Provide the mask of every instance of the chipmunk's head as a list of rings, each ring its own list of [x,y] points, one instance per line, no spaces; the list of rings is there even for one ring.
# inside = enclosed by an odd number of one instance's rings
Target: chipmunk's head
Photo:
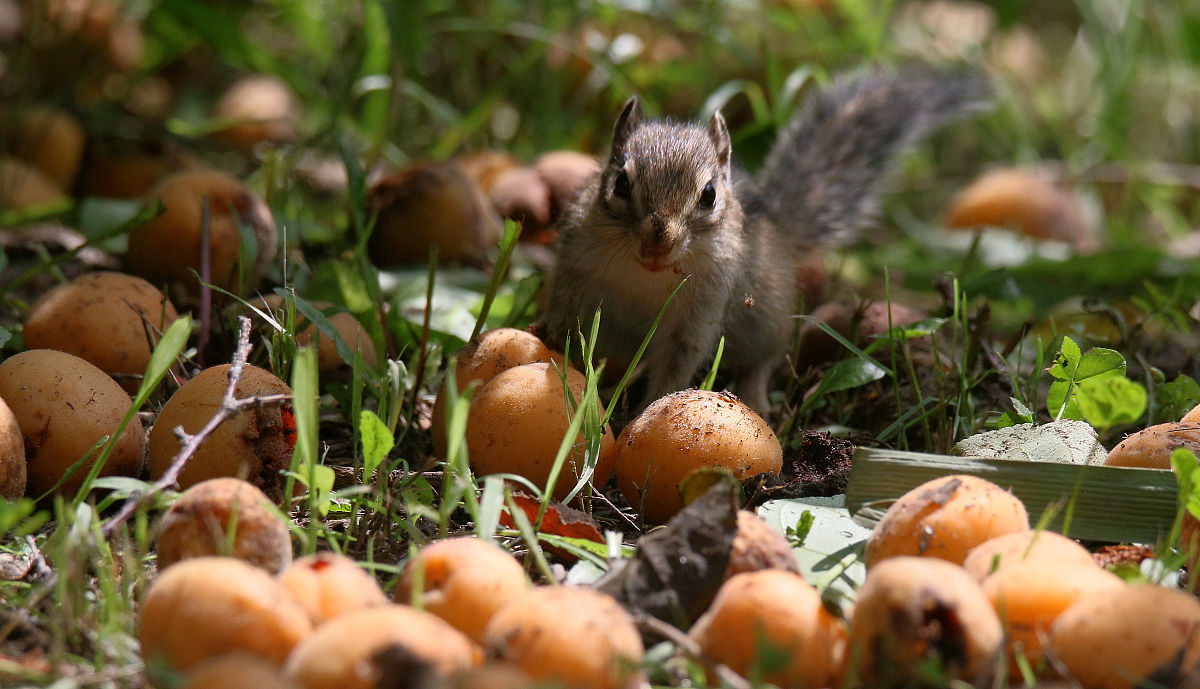
[[[602,176],[599,203],[632,243],[630,249],[645,268],[652,271],[662,270],[678,263],[685,258],[690,247],[721,227],[728,213],[740,211],[732,189],[730,136],[723,116],[717,111],[706,124],[644,119],[638,98],[633,96],[626,104],[615,125],[611,155]]]

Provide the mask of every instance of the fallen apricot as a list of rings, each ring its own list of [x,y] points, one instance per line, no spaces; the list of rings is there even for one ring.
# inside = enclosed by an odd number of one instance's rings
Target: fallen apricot
[[[186,671],[211,658],[235,651],[245,651],[262,657],[276,664],[282,664],[292,649],[313,630],[308,616],[276,579],[264,571],[241,560],[224,557],[198,557],[183,561],[163,571],[152,584],[141,606],[138,636],[146,665],[161,663],[177,671]]]
[[[279,580],[309,615],[315,626],[338,616],[365,608],[387,604],[387,598],[376,580],[352,559],[344,555],[322,552],[298,558],[279,573]]]
[[[864,560],[868,569],[886,558],[904,555],[935,557],[960,565],[971,548],[999,535],[1029,530],[1028,517],[1024,506],[1015,496],[989,481],[968,475],[951,475],[932,480],[914,488],[896,500],[873,530],[866,543]]]
[[[241,477],[255,485],[277,504],[282,502],[285,480],[280,472],[290,467],[293,451],[293,430],[285,419],[279,403],[244,409],[223,422],[201,445],[179,476],[179,486],[185,489],[207,479],[221,477]],[[151,477],[157,479],[165,473],[181,448],[174,428],[181,427],[188,433],[196,433],[216,414],[229,383],[229,364],[223,364],[206,369],[186,383],[165,404],[149,434],[148,460]],[[290,387],[268,371],[246,364],[236,389],[236,398],[269,395],[290,395]]]
[[[702,467],[727,468],[739,480],[764,472],[779,472],[782,467],[782,449],[773,431],[760,416],[730,393],[691,389],[670,394],[650,404],[645,411],[624,428],[617,442],[617,481],[626,500],[650,523],[664,523],[684,506],[678,488],[692,471]]]
[[[395,590],[395,601],[412,605],[419,595],[421,607],[443,619],[475,642],[482,642],[484,629],[494,614],[511,600],[523,594],[528,585],[523,569],[514,557],[494,544],[473,537],[460,537],[437,541],[422,548],[406,566]],[[414,589],[418,575],[422,583],[420,592]]]
[[[272,573],[278,573],[292,562],[293,555],[291,538],[285,517],[277,512],[268,498],[255,486],[238,478],[222,477],[199,482],[183,492],[159,522],[156,549],[158,566],[161,570],[187,558],[215,555],[233,556]]]
[[[559,370],[545,362],[519,366],[500,372],[476,392],[470,406],[466,430],[471,469],[477,474],[512,473],[523,476],[540,487],[545,487],[561,443],[570,425],[565,393]],[[572,452],[567,457],[553,492],[557,499],[563,499],[575,485],[584,468],[584,436],[579,432]],[[605,427],[599,446],[599,456],[592,479],[593,486],[602,486],[611,474],[616,451],[611,431]],[[566,387],[577,402],[583,401],[585,377],[574,369],[566,368]]]
[[[25,321],[23,332],[26,347],[58,350],[70,353],[89,361],[114,378],[130,394],[136,393],[151,355],[161,333],[178,318],[178,313],[169,300],[154,286],[139,277],[117,273],[86,273],[45,293],[33,306]]]
[[[689,635],[712,660],[725,664],[739,674],[783,687],[815,688],[841,686],[848,646],[845,624],[826,610],[816,589],[796,573],[771,569],[734,575],[722,586],[710,607],[691,628]],[[782,662],[769,664],[760,655],[766,647],[774,649]]]
[[[398,646],[404,654],[431,664],[436,673],[444,677],[472,666],[477,660],[478,651],[468,639],[439,618],[430,613],[399,605],[384,605],[346,613],[328,621],[295,647],[285,665],[286,675],[308,689],[374,689],[380,681],[383,671],[380,655]]]
[[[546,680],[578,689],[623,689],[635,687],[640,679],[640,665],[644,651],[640,635],[628,613],[612,598],[595,590],[569,586],[537,587],[512,600],[493,616],[484,633],[484,648],[488,657],[512,663],[537,680]]]

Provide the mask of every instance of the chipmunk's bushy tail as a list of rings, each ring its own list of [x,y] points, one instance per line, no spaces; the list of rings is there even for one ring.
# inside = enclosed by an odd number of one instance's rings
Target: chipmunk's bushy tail
[[[888,168],[898,153],[939,126],[990,107],[991,88],[980,75],[941,74],[929,69],[894,72],[872,71],[841,76],[809,100],[793,118],[773,148],[757,181],[767,213],[779,229],[803,242],[827,244],[850,240],[875,219]]]

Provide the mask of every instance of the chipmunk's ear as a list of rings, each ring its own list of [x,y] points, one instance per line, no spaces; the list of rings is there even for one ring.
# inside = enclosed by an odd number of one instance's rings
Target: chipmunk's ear
[[[708,124],[708,132],[716,151],[719,160],[723,168],[729,168],[731,161],[731,138],[725,121],[719,110],[714,112]]]
[[[613,143],[613,154],[622,152],[629,137],[633,130],[642,118],[642,111],[638,97],[634,95],[626,103],[614,126]]]

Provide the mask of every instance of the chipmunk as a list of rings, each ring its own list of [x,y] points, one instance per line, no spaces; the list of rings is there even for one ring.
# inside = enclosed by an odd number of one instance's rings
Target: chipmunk
[[[981,77],[940,74],[929,70],[902,72],[870,71],[839,77],[805,104],[777,139],[759,175],[751,177],[733,163],[729,128],[718,110],[706,124],[644,118],[636,95],[628,100],[616,121],[608,164],[590,181],[564,217],[549,305],[538,326],[552,347],[557,345],[604,307],[595,353],[627,363],[631,360],[666,301],[682,280],[687,280],[668,307],[644,354],[648,381],[639,410],[653,400],[691,385],[700,368],[713,359],[720,337],[726,337],[722,365],[731,374],[736,394],[762,414],[768,410],[768,384],[787,350],[797,305],[795,261],[805,246],[830,244],[858,234],[874,218],[890,162],[907,146],[939,126],[985,107],[991,90]]]

